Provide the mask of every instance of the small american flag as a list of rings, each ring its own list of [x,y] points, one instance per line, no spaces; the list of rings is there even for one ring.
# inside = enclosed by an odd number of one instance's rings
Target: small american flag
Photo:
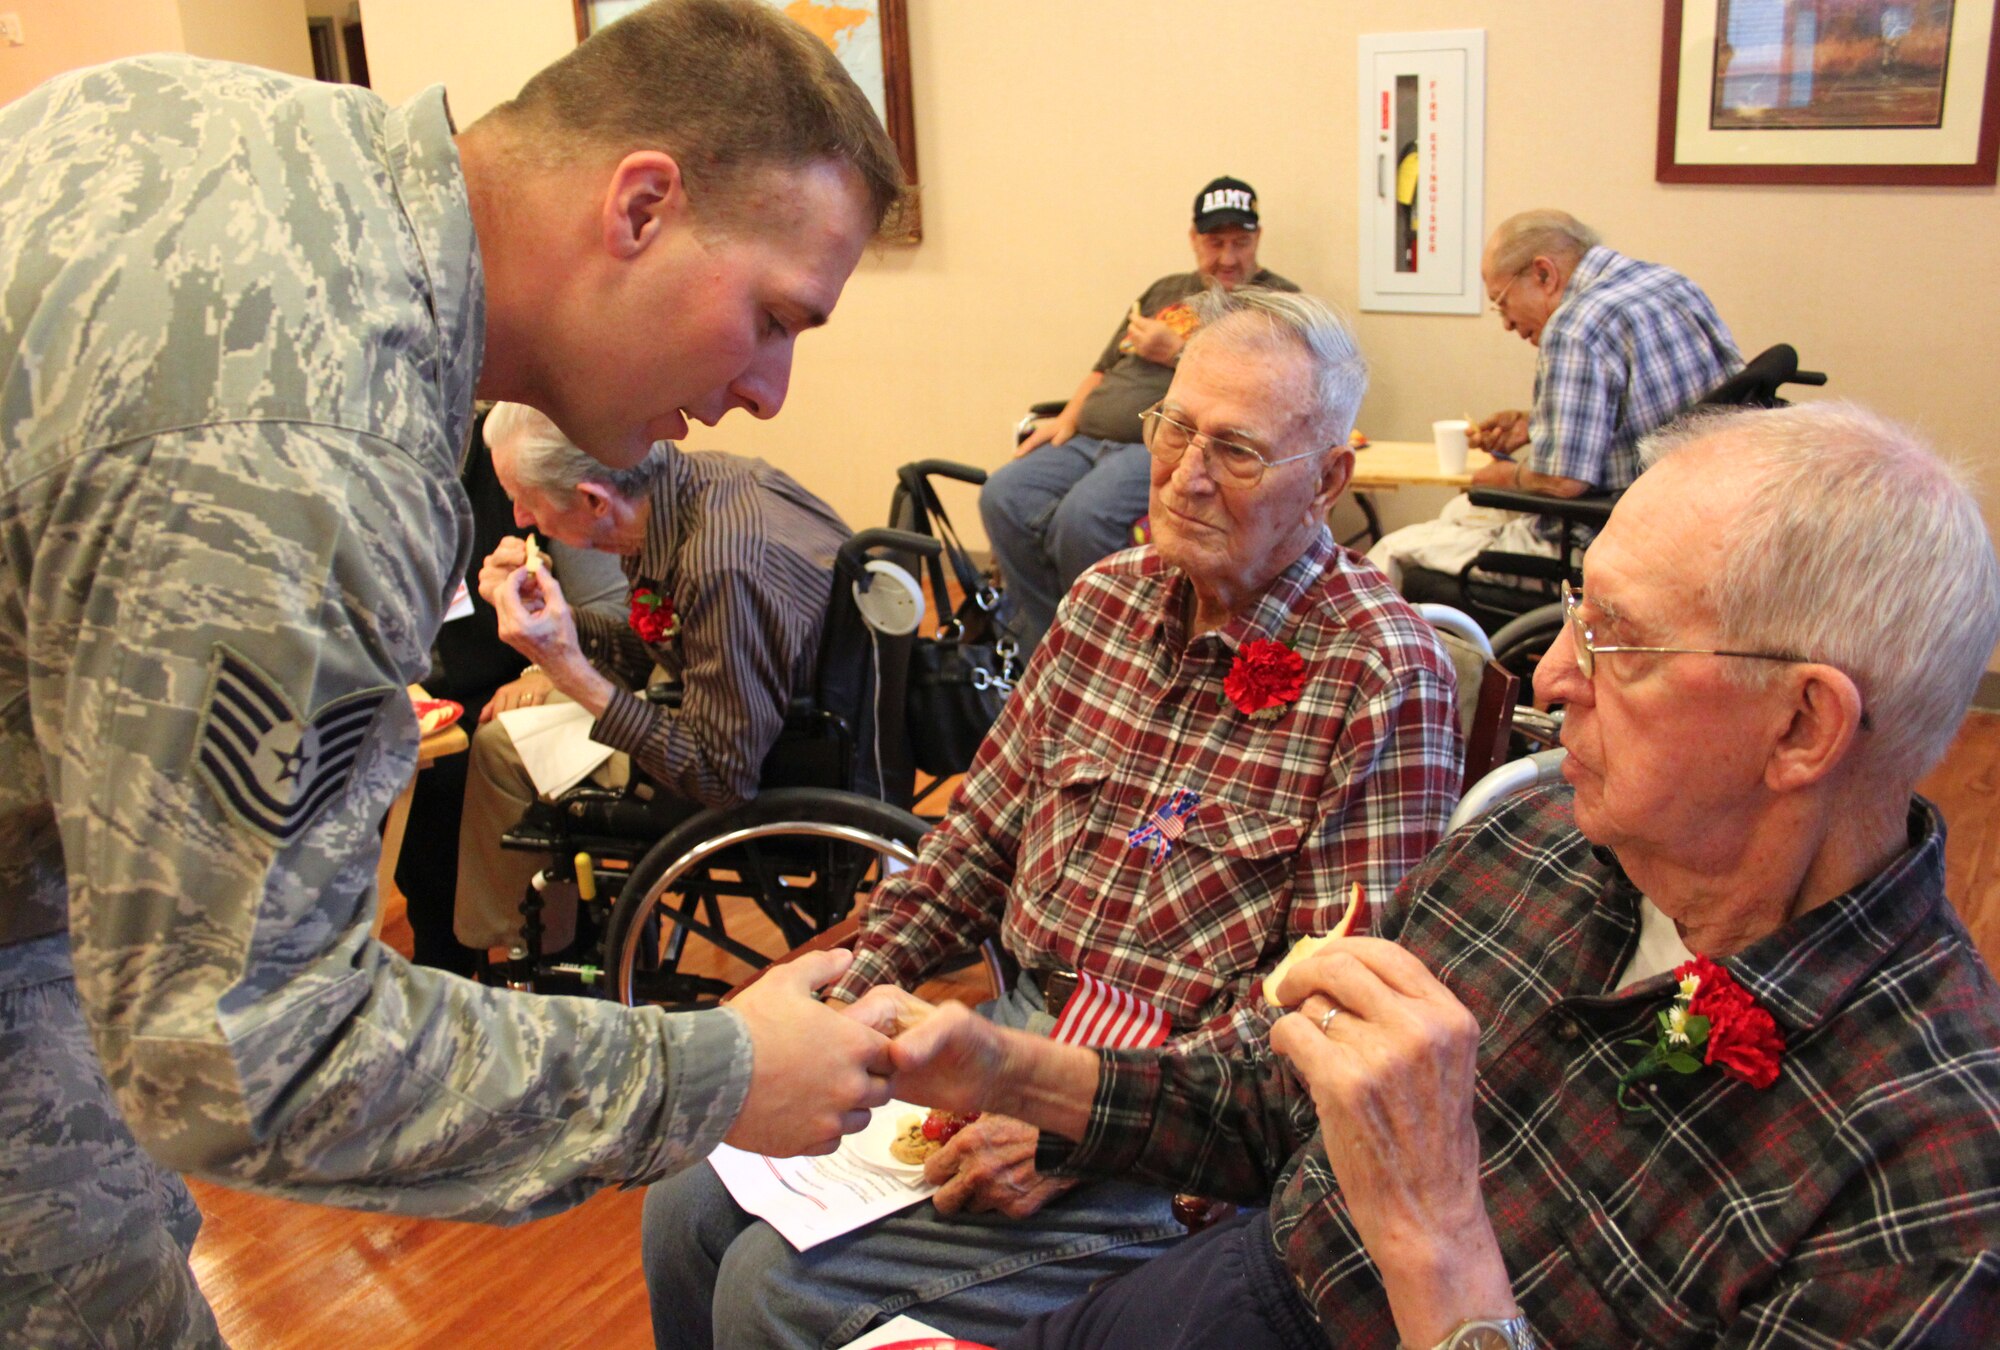
[[[1164,804],[1154,810],[1145,824],[1128,833],[1128,847],[1149,849],[1151,863],[1157,864],[1171,855],[1173,843],[1186,833],[1187,819],[1199,806],[1200,796],[1192,790],[1183,788],[1175,791]]]
[[[1117,989],[1088,973],[1078,972],[1078,986],[1065,1005],[1050,1036],[1057,1042],[1095,1048],[1114,1049],[1153,1048],[1165,1043],[1170,1028],[1167,1016],[1158,1007],[1132,994]]]

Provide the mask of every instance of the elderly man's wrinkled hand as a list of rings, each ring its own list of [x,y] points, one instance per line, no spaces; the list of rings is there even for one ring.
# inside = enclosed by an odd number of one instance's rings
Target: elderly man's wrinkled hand
[[[776,1156],[830,1153],[842,1137],[866,1126],[871,1109],[889,1100],[889,1039],[862,1022],[818,1001],[814,991],[838,978],[852,961],[850,951],[813,952],[770,970],[728,1005],[745,1021],[753,1047],[751,1084],[742,1109],[724,1140],[739,1149]]]
[[[1494,414],[1472,426],[1468,437],[1471,447],[1496,455],[1507,455],[1529,443],[1528,413],[1517,410],[1505,410]]]
[[[1015,447],[1014,456],[1018,458],[1044,445],[1061,446],[1076,434],[1076,420],[1065,415],[1060,414],[1055,416],[1041,419]]]
[[[872,987],[859,998],[841,1008],[842,1015],[854,1019],[888,1037],[894,1037],[920,1024],[935,1011],[935,1006],[895,985],[885,984]]]
[[[1270,1044],[1288,1059],[1313,1095],[1327,1152],[1355,1227],[1395,1295],[1406,1274],[1398,1259],[1416,1256],[1415,1265],[1433,1274],[1439,1268],[1490,1278],[1498,1256],[1479,1183],[1480,1147],[1474,1121],[1479,1026],[1471,1014],[1417,959],[1393,943],[1371,938],[1343,939],[1291,970],[1279,993],[1299,1010],[1274,1024]],[[1495,1297],[1506,1299],[1505,1266],[1501,1266]]]
[[[496,611],[498,635],[502,641],[553,676],[581,656],[574,616],[558,583],[549,576],[517,568],[497,588],[491,603]]]
[[[1033,1165],[1040,1132],[1032,1126],[1002,1114],[986,1113],[959,1130],[946,1144],[925,1161],[925,1180],[941,1187],[931,1198],[940,1214],[997,1212],[1015,1219],[1028,1218],[1050,1200],[1074,1188],[1078,1180],[1041,1175]]]
[[[1176,360],[1184,344],[1184,339],[1178,331],[1164,322],[1144,317],[1129,318],[1125,345],[1129,351],[1152,363],[1169,366]]]
[[[501,539],[496,547],[482,563],[476,586],[478,593],[489,605],[497,607],[496,594],[511,575],[525,565],[527,555],[525,539],[509,536]]]
[[[538,671],[528,671],[515,680],[500,686],[479,713],[478,722],[483,726],[499,713],[527,707],[539,706],[546,702],[554,686],[547,676]]]
[[[904,1101],[961,1112],[983,1110],[1007,1059],[1001,1030],[960,1003],[949,1001],[935,1006],[929,1015],[890,1043],[895,1095]]]

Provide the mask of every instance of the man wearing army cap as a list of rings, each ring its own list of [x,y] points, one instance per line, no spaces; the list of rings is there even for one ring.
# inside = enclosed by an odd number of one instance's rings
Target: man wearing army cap
[[[1014,460],[993,473],[979,496],[979,507],[1006,590],[1003,624],[1027,654],[1050,629],[1060,599],[1087,567],[1134,542],[1132,526],[1146,513],[1152,460],[1142,442],[1140,414],[1164,397],[1195,320],[1188,300],[1211,286],[1232,289],[1243,284],[1296,292],[1296,285],[1257,264],[1261,225],[1254,188],[1240,179],[1224,176],[1210,181],[1195,195],[1189,236],[1197,269],[1160,278],[1121,317],[1099,359],[1059,413],[1038,423],[1016,447]]]
[[[364,91],[172,56],[145,57],[61,76],[0,112],[0,600],[0,1344],[208,1345],[220,1337],[184,1259],[199,1219],[176,1171],[308,1200],[477,1221],[527,1218],[688,1165],[723,1139],[765,1152],[825,1151],[883,1098],[884,1041],[810,996],[846,965],[841,955],[766,981],[731,1010],[680,1015],[510,994],[411,966],[370,938],[378,821],[414,768],[415,726],[407,699],[469,545],[469,511],[455,474],[476,396],[533,404],[604,462],[624,467],[695,420],[779,411],[797,335],[823,321],[900,185],[892,148],[859,91],[815,40],[750,0],[690,0],[653,6],[593,37],[475,125],[456,133],[439,88],[392,110]]]

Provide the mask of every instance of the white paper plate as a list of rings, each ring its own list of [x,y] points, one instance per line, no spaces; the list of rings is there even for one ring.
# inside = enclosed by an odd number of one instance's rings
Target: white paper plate
[[[903,1124],[911,1115],[921,1119],[928,1113],[926,1108],[892,1100],[873,1110],[869,1125],[845,1138],[842,1147],[855,1159],[871,1167],[906,1180],[921,1179],[924,1170],[922,1164],[909,1164],[896,1159],[890,1150],[890,1145],[900,1133]]]

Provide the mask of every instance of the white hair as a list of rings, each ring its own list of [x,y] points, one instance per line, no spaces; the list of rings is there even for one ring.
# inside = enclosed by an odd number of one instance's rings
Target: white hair
[[[494,404],[484,425],[484,437],[489,450],[506,443],[514,456],[514,473],[521,483],[567,500],[583,482],[601,484],[628,501],[643,498],[664,468],[672,451],[668,443],[657,444],[638,464],[622,470],[610,468],[575,445],[548,416],[527,405],[503,402]]]
[[[1334,308],[1311,295],[1243,285],[1232,290],[1214,286],[1188,302],[1201,325],[1188,340],[1188,348],[1210,341],[1220,325],[1225,338],[1241,339],[1246,331],[1241,323],[1223,323],[1237,316],[1262,321],[1262,336],[1298,345],[1309,359],[1314,400],[1306,424],[1322,447],[1346,444],[1368,384],[1368,370],[1348,325]]]
[[[1721,566],[1704,595],[1718,621],[1721,646],[1787,653],[1837,666],[1857,682],[1874,728],[1863,753],[1886,780],[1908,787],[1943,758],[2000,638],[2000,563],[1963,469],[1946,461],[1912,432],[1857,405],[1821,402],[1770,410],[1739,410],[1691,416],[1648,439],[1640,452],[1649,464],[1702,445],[1758,471],[1747,502],[1732,523]],[[1734,662],[1739,679],[1765,678],[1747,668],[1768,663]]]
[[[1493,231],[1489,243],[1494,271],[1501,276],[1523,272],[1537,256],[1547,256],[1572,265],[1591,249],[1602,243],[1601,234],[1566,212],[1553,209],[1537,209],[1516,214],[1501,222]]]

